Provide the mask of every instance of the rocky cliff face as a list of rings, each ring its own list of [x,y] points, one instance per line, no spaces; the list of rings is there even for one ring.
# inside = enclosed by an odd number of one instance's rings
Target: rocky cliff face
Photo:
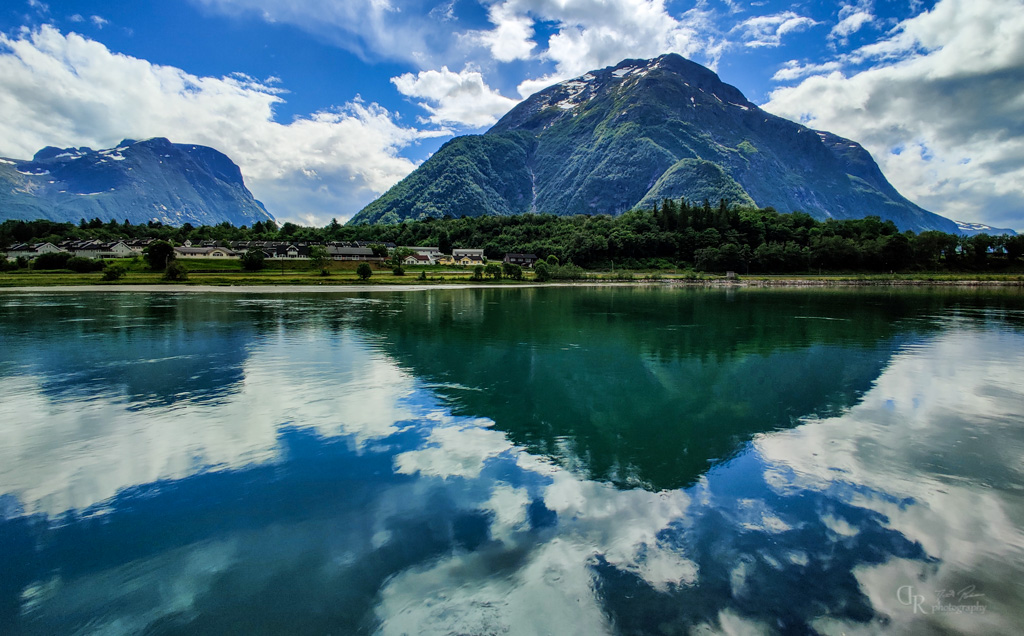
[[[673,54],[650,60],[632,60],[545,88],[512,109],[487,134],[453,139],[409,176],[353,218],[354,223],[394,222],[428,217],[536,212],[558,214],[616,214],[669,197],[696,200],[726,198],[737,204],[774,207],[783,212],[799,210],[818,218],[858,218],[874,214],[894,221],[901,229],[957,231],[956,223],[918,207],[900,195],[883,176],[868,152],[855,142],[771,115],[747,100],[738,89],[722,82],[711,70]]]
[[[43,148],[30,161],[0,158],[0,219],[45,219],[70,222],[95,218],[143,223],[153,220],[175,225],[186,223],[211,225],[227,221],[235,226],[273,218],[245,187],[240,170],[227,156],[209,147],[173,143],[161,137],[144,141],[124,140],[115,148],[96,151],[89,148]]]

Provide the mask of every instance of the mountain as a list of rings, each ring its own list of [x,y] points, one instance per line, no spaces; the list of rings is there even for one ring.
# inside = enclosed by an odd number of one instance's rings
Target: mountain
[[[801,210],[818,219],[845,219],[876,215],[892,220],[902,229],[957,232],[957,224],[907,201],[885,178],[868,152],[857,143],[827,132],[816,131],[765,112],[708,69],[672,53],[652,60],[631,60],[543,89],[515,107],[484,135],[455,137],[402,181],[357,214],[349,223],[391,223],[428,217],[502,215],[536,212],[558,214],[616,214],[669,197],[694,201],[726,199],[737,204],[774,207],[783,212]]]
[[[61,149],[48,146],[37,152],[32,161],[0,158],[0,219],[47,219],[64,222],[77,222],[81,219],[128,220],[135,224],[153,220],[174,225],[186,223],[213,225],[227,221],[235,226],[273,218],[244,185],[240,169],[223,153],[205,146],[172,143],[162,137],[143,141],[124,140],[115,148],[96,151],[86,147]]]

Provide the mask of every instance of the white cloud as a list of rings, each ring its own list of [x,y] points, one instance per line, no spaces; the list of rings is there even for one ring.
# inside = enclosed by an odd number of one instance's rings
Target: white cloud
[[[416,0],[294,0],[287,2],[272,0],[190,0],[195,4],[212,11],[229,15],[254,15],[268,22],[294,25],[323,40],[352,52],[365,59],[397,59],[412,62],[423,69],[438,64],[437,52],[450,46],[451,32],[446,4],[436,12],[423,11],[423,3]]]
[[[772,80],[777,81],[789,81],[812,75],[827,74],[842,69],[842,63],[834,61],[817,64],[802,64],[795,60],[790,60],[779,70],[773,75]]]
[[[741,35],[744,45],[751,48],[768,47],[777,47],[781,45],[782,39],[785,35],[802,31],[818,24],[814,19],[801,16],[792,11],[788,11],[772,15],[752,17],[737,25],[733,30]]]
[[[491,6],[488,14],[494,30],[470,33],[468,39],[486,45],[496,60],[537,59],[554,63],[555,71],[540,78],[528,79],[519,85],[518,92],[525,97],[550,84],[631,58],[648,58],[671,52],[690,57],[703,54],[713,65],[725,45],[716,35],[708,10],[692,9],[677,17],[670,14],[661,0],[505,0]],[[534,25],[539,21],[556,25],[555,33],[549,38],[547,49],[534,53]]]
[[[1024,419],[1016,407],[1024,398],[1018,352],[1022,339],[1019,332],[974,323],[933,336],[895,355],[871,389],[843,416],[811,422],[790,430],[757,437],[753,443],[783,492],[831,492],[844,503],[880,514],[886,526],[922,548],[934,562],[894,558],[878,564],[860,564],[851,571],[878,614],[891,619],[883,631],[887,633],[963,632],[1012,633],[1024,595],[1019,586],[997,594],[1014,575],[1024,543],[1020,520],[1020,495],[1009,484],[1020,483],[1024,470],[1020,457]],[[984,616],[948,613],[920,614],[901,607],[894,592],[902,585],[914,585],[932,600],[937,590],[961,588],[976,584],[987,608]],[[823,618],[818,630],[823,633],[879,633],[860,624]],[[841,537],[856,534],[856,529],[822,508],[822,522]]]
[[[101,29],[108,24],[109,24],[109,20],[97,15],[90,16],[90,20],[96,27]]]
[[[414,379],[392,363],[368,350],[359,340],[348,334],[329,344],[280,335],[260,342],[239,361],[239,375],[245,377],[222,401],[182,400],[173,409],[155,409],[144,416],[119,401],[94,400],[86,406],[70,401],[55,400],[46,388],[46,368],[39,375],[5,378],[6,389],[0,397],[0,493],[16,493],[27,512],[55,516],[93,506],[130,487],[163,479],[181,479],[210,467],[221,470],[280,460],[280,427],[286,421],[324,437],[344,436],[358,449],[400,431],[401,423],[415,414],[403,399],[414,389]],[[332,368],[331,392],[325,392],[326,379],[316,382],[303,375],[303,370],[318,366]],[[158,357],[132,362],[143,377],[167,358]],[[215,412],[224,417],[224,426],[208,426]],[[200,362],[204,354],[192,353]]]
[[[480,33],[478,37],[480,42],[490,50],[493,57],[499,61],[506,62],[518,59],[528,59],[537,44],[530,39],[534,36],[533,20],[525,15],[518,14],[511,8],[504,4],[495,4],[488,10],[489,20],[496,26],[493,30]]]
[[[772,112],[861,142],[873,155],[891,182],[907,197],[926,208],[958,220],[984,222],[1001,227],[1024,228],[1024,3],[1020,0],[941,0],[933,9],[901,23],[891,36],[857,50],[849,60],[873,63],[872,68],[851,74],[837,72],[809,77],[796,86],[776,89],[764,107]]]
[[[248,186],[276,216],[287,219],[307,214],[325,223],[333,216],[344,218],[411,171],[416,165],[398,154],[401,149],[428,135],[449,134],[445,131],[422,131],[400,125],[393,114],[378,105],[356,99],[336,109],[318,112],[285,124],[274,121],[273,108],[282,101],[279,88],[240,75],[222,78],[200,77],[169,67],[111,52],[103,45],[76,34],[63,35],[53,27],[45,26],[34,32],[24,31],[16,38],[0,35],[0,108],[6,115],[0,123],[0,154],[27,158],[44,145],[109,147],[126,137],[138,139],[161,135],[176,142],[208,145],[224,152],[240,165]]]
[[[429,121],[436,124],[458,124],[476,128],[492,124],[502,115],[516,105],[517,101],[503,96],[485,83],[480,72],[466,69],[458,73],[453,72],[443,66],[440,71],[433,70],[420,72],[416,75],[408,73],[390,79],[402,95],[424,99],[418,104],[430,112]]]
[[[875,21],[870,1],[863,1],[854,5],[844,5],[839,12],[839,21],[832,29],[829,35],[829,39],[836,39],[844,43],[848,40],[849,36]]]

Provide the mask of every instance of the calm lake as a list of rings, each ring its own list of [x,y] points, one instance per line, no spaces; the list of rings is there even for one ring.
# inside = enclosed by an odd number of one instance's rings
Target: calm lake
[[[878,634],[1019,634],[1024,632],[1024,293],[1020,290],[703,290],[627,287],[441,290],[393,293],[0,293],[0,634]]]

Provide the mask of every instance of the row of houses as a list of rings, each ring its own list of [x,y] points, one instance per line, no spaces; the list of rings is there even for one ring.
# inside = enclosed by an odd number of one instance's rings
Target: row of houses
[[[375,254],[369,244],[336,242],[324,244],[303,242],[241,241],[222,246],[211,240],[196,244],[186,240],[184,246],[174,247],[177,257],[185,259],[204,258],[238,258],[250,249],[260,249],[264,254],[264,258],[271,260],[294,259],[308,259],[313,246],[323,245],[331,259],[339,261],[354,261],[383,262],[386,257]],[[19,244],[12,246],[7,252],[7,259],[14,260],[22,256],[31,259],[44,253],[69,252],[75,255],[90,258],[129,258],[143,253],[153,239],[140,239],[131,241],[102,242],[93,240],[79,241],[64,241],[55,245],[51,243]],[[443,254],[437,246],[413,247],[402,248],[412,253],[403,260],[406,265],[448,265],[473,266],[486,263],[483,249],[453,249],[451,255]],[[531,268],[537,257],[532,254],[505,254],[504,261]],[[393,244],[384,243],[384,247],[391,251],[398,247]]]
[[[49,242],[32,244],[24,243],[16,244],[7,249],[6,255],[9,260],[15,260],[20,257],[31,259],[46,253],[68,252],[76,256],[88,258],[128,258],[141,254],[154,239],[141,239],[137,240],[104,242],[96,240],[67,240],[54,244]]]

